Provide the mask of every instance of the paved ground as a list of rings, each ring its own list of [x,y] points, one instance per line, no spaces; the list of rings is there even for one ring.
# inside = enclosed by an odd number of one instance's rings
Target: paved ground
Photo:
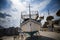
[[[38,33],[41,35],[30,37],[25,38],[25,39],[26,40],[60,40],[60,33],[53,32],[41,31]],[[14,40],[14,36],[9,37],[11,36],[9,36],[3,37],[3,40]],[[19,35],[16,39],[17,40],[21,40],[21,36],[19,39]],[[23,40],[24,40],[24,38],[22,38]]]
[[[32,36],[34,37],[29,37],[25,39],[27,40],[55,40],[55,39],[43,36]]]
[[[35,36],[26,38],[26,40],[60,40],[60,33],[55,32],[51,32],[43,31],[38,32],[41,34],[39,36]]]
[[[58,40],[60,40],[60,33],[54,32],[50,32],[44,31],[40,31],[40,35],[51,38]]]

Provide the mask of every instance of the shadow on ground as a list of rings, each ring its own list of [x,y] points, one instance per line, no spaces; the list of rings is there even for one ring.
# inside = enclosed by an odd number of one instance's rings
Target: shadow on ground
[[[55,40],[55,39],[43,36],[35,36],[31,37],[27,37],[26,40]]]

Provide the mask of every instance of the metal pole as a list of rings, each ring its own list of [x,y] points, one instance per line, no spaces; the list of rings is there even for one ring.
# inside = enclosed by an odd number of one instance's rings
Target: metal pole
[[[50,14],[48,9],[48,11],[48,17]]]
[[[29,6],[29,16],[31,20],[31,14],[30,7],[30,3]]]

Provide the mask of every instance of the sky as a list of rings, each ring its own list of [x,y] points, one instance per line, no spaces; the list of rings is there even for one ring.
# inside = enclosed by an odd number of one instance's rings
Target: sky
[[[39,16],[44,16],[44,20],[42,22],[43,25],[46,20],[47,15],[48,17],[48,9],[49,11],[49,15],[51,15],[55,17],[54,19],[56,19],[60,18],[60,17],[58,17],[57,18],[56,13],[60,8],[60,0],[0,0],[0,13],[1,11],[4,15],[4,13],[11,15],[11,17],[8,17],[8,16],[5,18],[0,18],[0,25],[1,25],[6,28],[14,26],[12,27],[19,27],[20,26],[20,22],[21,12],[24,11],[28,11],[28,7],[30,3],[31,7],[31,11],[39,11]],[[27,14],[29,13],[24,13]]]

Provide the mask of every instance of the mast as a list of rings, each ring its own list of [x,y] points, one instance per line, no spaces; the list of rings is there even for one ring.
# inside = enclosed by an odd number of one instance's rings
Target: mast
[[[29,15],[30,27],[30,31],[32,31],[31,24],[31,11],[30,7],[31,9],[30,3],[28,7],[29,7]]]
[[[31,11],[30,7],[31,7],[29,3],[29,17],[31,20]]]

